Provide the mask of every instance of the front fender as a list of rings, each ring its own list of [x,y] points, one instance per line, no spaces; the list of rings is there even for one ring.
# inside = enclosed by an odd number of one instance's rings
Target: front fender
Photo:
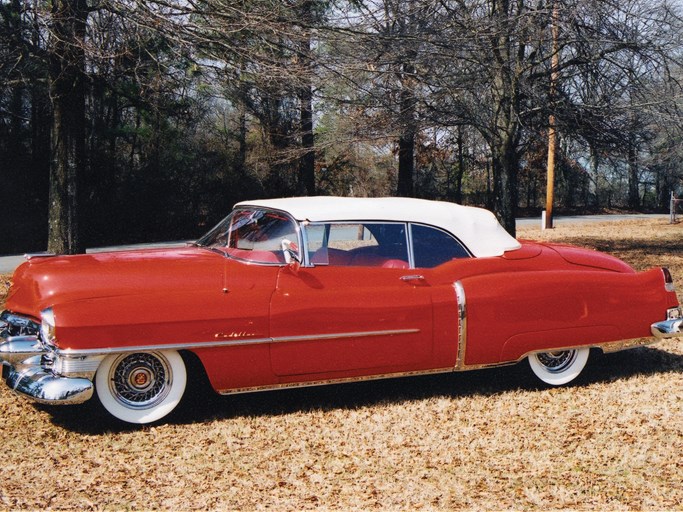
[[[77,351],[107,348],[122,348],[141,345],[172,345],[213,341],[217,333],[226,329],[227,300],[219,290],[181,290],[173,292],[139,294],[128,296],[105,297],[55,304],[53,308],[56,326],[55,331],[57,348]]]

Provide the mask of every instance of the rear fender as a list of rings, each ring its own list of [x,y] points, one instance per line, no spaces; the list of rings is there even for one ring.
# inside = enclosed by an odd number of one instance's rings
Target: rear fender
[[[608,271],[547,271],[508,273],[470,277],[462,280],[468,303],[468,329],[465,365],[493,364],[518,360],[529,352],[572,346],[594,345],[599,343],[650,336],[650,324],[662,319],[668,307],[675,307],[675,294],[666,291],[663,272],[660,268],[641,273],[620,273]]]
[[[591,340],[591,345],[620,339],[619,330],[614,326],[606,325],[604,326],[591,326],[561,329],[550,331],[536,331],[513,336],[504,343],[501,353],[501,360],[508,361],[515,361],[526,355],[539,349],[546,350],[566,348],[585,345],[587,340]]]

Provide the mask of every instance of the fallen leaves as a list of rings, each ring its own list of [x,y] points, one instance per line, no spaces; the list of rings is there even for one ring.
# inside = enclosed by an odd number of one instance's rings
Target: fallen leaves
[[[524,366],[461,373],[219,398],[209,397],[169,423],[137,429],[113,424],[95,409],[83,406],[64,408],[38,407],[0,388],[0,442],[4,457],[0,470],[0,509],[40,509],[301,510],[321,508],[338,510],[397,509],[534,509],[615,510],[683,508],[683,489],[680,485],[683,455],[683,349],[680,342],[667,341],[650,347],[606,355],[590,362],[579,384],[565,388],[539,389]],[[664,258],[683,288],[683,252],[676,250],[654,254],[646,247],[679,247],[683,229],[658,226],[649,221],[616,226],[560,227],[536,236],[591,246],[610,243],[621,256],[639,268],[659,265]],[[660,238],[660,227],[669,234]]]

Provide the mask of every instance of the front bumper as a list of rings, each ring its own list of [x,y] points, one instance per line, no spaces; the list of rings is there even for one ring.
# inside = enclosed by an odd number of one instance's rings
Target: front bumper
[[[82,377],[68,377],[59,375],[50,370],[46,362],[51,352],[34,336],[16,336],[18,337],[0,338],[0,362],[2,366],[2,375],[6,383],[15,393],[32,399],[40,403],[57,405],[62,404],[66,405],[85,402],[93,396],[94,384],[90,379]]]

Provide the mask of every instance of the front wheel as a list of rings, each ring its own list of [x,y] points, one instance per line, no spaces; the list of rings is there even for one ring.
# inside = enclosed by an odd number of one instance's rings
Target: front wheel
[[[178,351],[160,351],[109,355],[101,363],[95,378],[95,384],[98,397],[104,408],[115,417],[125,422],[137,424],[144,424],[156,421],[168,415],[179,403],[185,390],[187,377],[185,365]]]
[[[531,369],[538,378],[545,383],[550,385],[557,386],[565,384],[575,379],[581,372],[586,365],[590,352],[590,348],[579,348],[581,349],[562,350],[531,354],[528,358]]]

